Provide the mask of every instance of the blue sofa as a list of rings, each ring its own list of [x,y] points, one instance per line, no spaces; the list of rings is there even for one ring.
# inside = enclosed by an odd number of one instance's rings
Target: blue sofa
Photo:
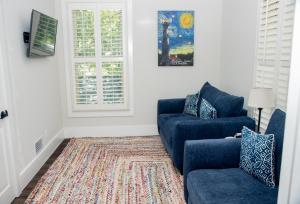
[[[210,140],[188,141],[185,143],[184,162],[184,190],[186,201],[190,204],[195,204],[199,203],[206,204],[274,204],[277,202],[278,186],[280,173],[281,159],[284,131],[285,119],[285,113],[277,109],[273,114],[265,134],[275,134],[275,171],[276,187],[272,188],[267,186],[255,178],[239,168],[240,154],[240,139],[222,139]]]
[[[208,120],[204,120],[194,116],[183,114],[183,111],[185,103],[185,99],[166,99],[158,101],[157,117],[158,129],[161,139],[167,151],[170,155],[176,168],[182,173],[183,169],[183,162],[184,144],[186,140],[212,139],[219,138],[224,138],[228,136],[232,136],[236,133],[241,131],[242,127],[246,126],[251,129],[255,129],[255,121],[247,116],[247,111],[243,109],[244,98],[230,95],[214,87],[207,82],[206,82],[200,91],[200,99],[204,98],[216,108],[218,117],[217,119]]]

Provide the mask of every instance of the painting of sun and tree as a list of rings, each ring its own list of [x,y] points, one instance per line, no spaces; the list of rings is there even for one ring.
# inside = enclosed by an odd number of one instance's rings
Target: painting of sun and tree
[[[194,56],[194,11],[158,11],[158,66],[193,66]]]

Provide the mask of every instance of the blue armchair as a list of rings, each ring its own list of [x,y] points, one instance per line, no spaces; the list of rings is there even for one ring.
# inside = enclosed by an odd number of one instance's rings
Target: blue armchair
[[[251,129],[255,129],[255,121],[247,116],[247,111],[242,109],[244,100],[242,97],[233,96],[221,91],[207,83],[205,83],[200,92],[200,98],[204,98],[210,102],[217,110],[218,118],[211,120],[204,120],[194,116],[183,114],[183,111],[185,103],[185,99],[169,99],[159,100],[158,103],[157,115],[158,129],[161,139],[167,151],[170,155],[176,168],[182,173],[183,169],[183,162],[184,144],[186,140],[212,139],[221,138],[234,135],[235,133],[240,132],[243,126],[246,126]]]
[[[285,118],[285,113],[277,109],[272,116],[265,134],[275,134],[275,167],[276,187],[272,188],[267,186],[252,176],[248,174],[239,168],[240,154],[240,139],[220,139],[210,140],[188,141],[185,144],[184,159],[184,191],[186,201],[190,204],[202,203],[205,204],[216,204],[220,203],[227,204],[261,204],[272,204],[277,202],[278,186],[280,173],[282,146],[283,142]]]

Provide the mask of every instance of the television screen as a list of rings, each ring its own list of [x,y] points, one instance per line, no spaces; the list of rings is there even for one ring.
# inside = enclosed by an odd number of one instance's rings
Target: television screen
[[[32,10],[31,21],[31,25],[29,43],[28,53],[27,53],[29,57],[44,56],[50,56],[55,54],[56,35],[57,31],[57,27],[58,21],[55,19],[39,12],[35,10]]]

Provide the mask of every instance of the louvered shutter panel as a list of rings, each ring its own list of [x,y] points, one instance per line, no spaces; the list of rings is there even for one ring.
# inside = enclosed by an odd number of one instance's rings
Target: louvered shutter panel
[[[73,40],[74,50],[74,57],[94,57],[95,55],[95,48],[94,17],[94,12],[90,10],[73,10],[72,12],[73,28],[73,36],[74,42]]]
[[[257,49],[257,53],[256,70],[255,87],[269,88],[273,88],[276,77],[276,54],[278,49],[277,46],[278,35],[279,23],[279,1],[275,0],[261,0],[260,5],[259,21],[258,30]],[[266,129],[271,113],[271,111],[267,109],[263,109],[261,120],[261,129],[264,130]],[[259,111],[255,110],[254,115],[256,120],[258,117],[258,112]]]
[[[290,0],[260,0],[259,23],[257,41],[256,61],[255,82],[255,87],[272,88],[276,96],[276,105],[278,109],[286,110],[288,83],[290,63],[292,34],[293,29],[294,7],[294,2]],[[261,128],[264,132],[268,124],[272,111],[269,109],[263,109],[261,121]],[[258,117],[258,111],[254,110],[254,116],[257,120]]]
[[[124,103],[124,81],[123,56],[123,52],[122,19],[122,10],[116,9],[110,9],[108,10],[102,10],[100,16],[101,14],[101,52],[103,61],[102,64],[102,76],[103,98],[103,104],[120,104]]]
[[[72,10],[73,51],[74,65],[73,64],[74,74],[74,97],[75,103],[79,105],[86,104],[98,104],[97,95],[97,90],[96,61],[95,37],[94,18],[94,10]]]
[[[279,61],[277,81],[277,88],[276,101],[277,107],[285,111],[286,110],[288,90],[289,78],[289,74],[291,62],[292,41],[293,35],[294,16],[295,8],[295,2],[290,0],[287,0],[283,2],[282,6],[282,20],[281,31],[280,52]]]
[[[97,89],[96,68],[96,63],[85,62],[83,63],[75,63],[75,77],[76,85],[75,83],[76,95],[76,103],[79,104],[97,104]]]
[[[116,9],[114,10],[102,10],[100,16],[101,14],[101,39],[102,57],[122,57],[123,55],[123,51],[122,24],[122,10]]]
[[[72,33],[72,57],[73,97],[73,109],[80,110],[121,110],[127,108],[126,87],[125,89],[126,81],[124,48],[123,9],[122,5],[97,3],[77,4],[75,3],[70,6],[70,18]]]
[[[274,1],[262,0],[260,10],[261,8],[259,26],[258,39],[257,56],[256,79],[256,87],[272,88],[275,77],[275,66],[277,46],[278,33],[279,21],[279,1]]]
[[[102,71],[103,91],[103,103],[106,104],[115,104],[124,103],[124,93],[123,89],[124,85],[123,80],[123,63],[121,62],[103,62],[102,65]]]

